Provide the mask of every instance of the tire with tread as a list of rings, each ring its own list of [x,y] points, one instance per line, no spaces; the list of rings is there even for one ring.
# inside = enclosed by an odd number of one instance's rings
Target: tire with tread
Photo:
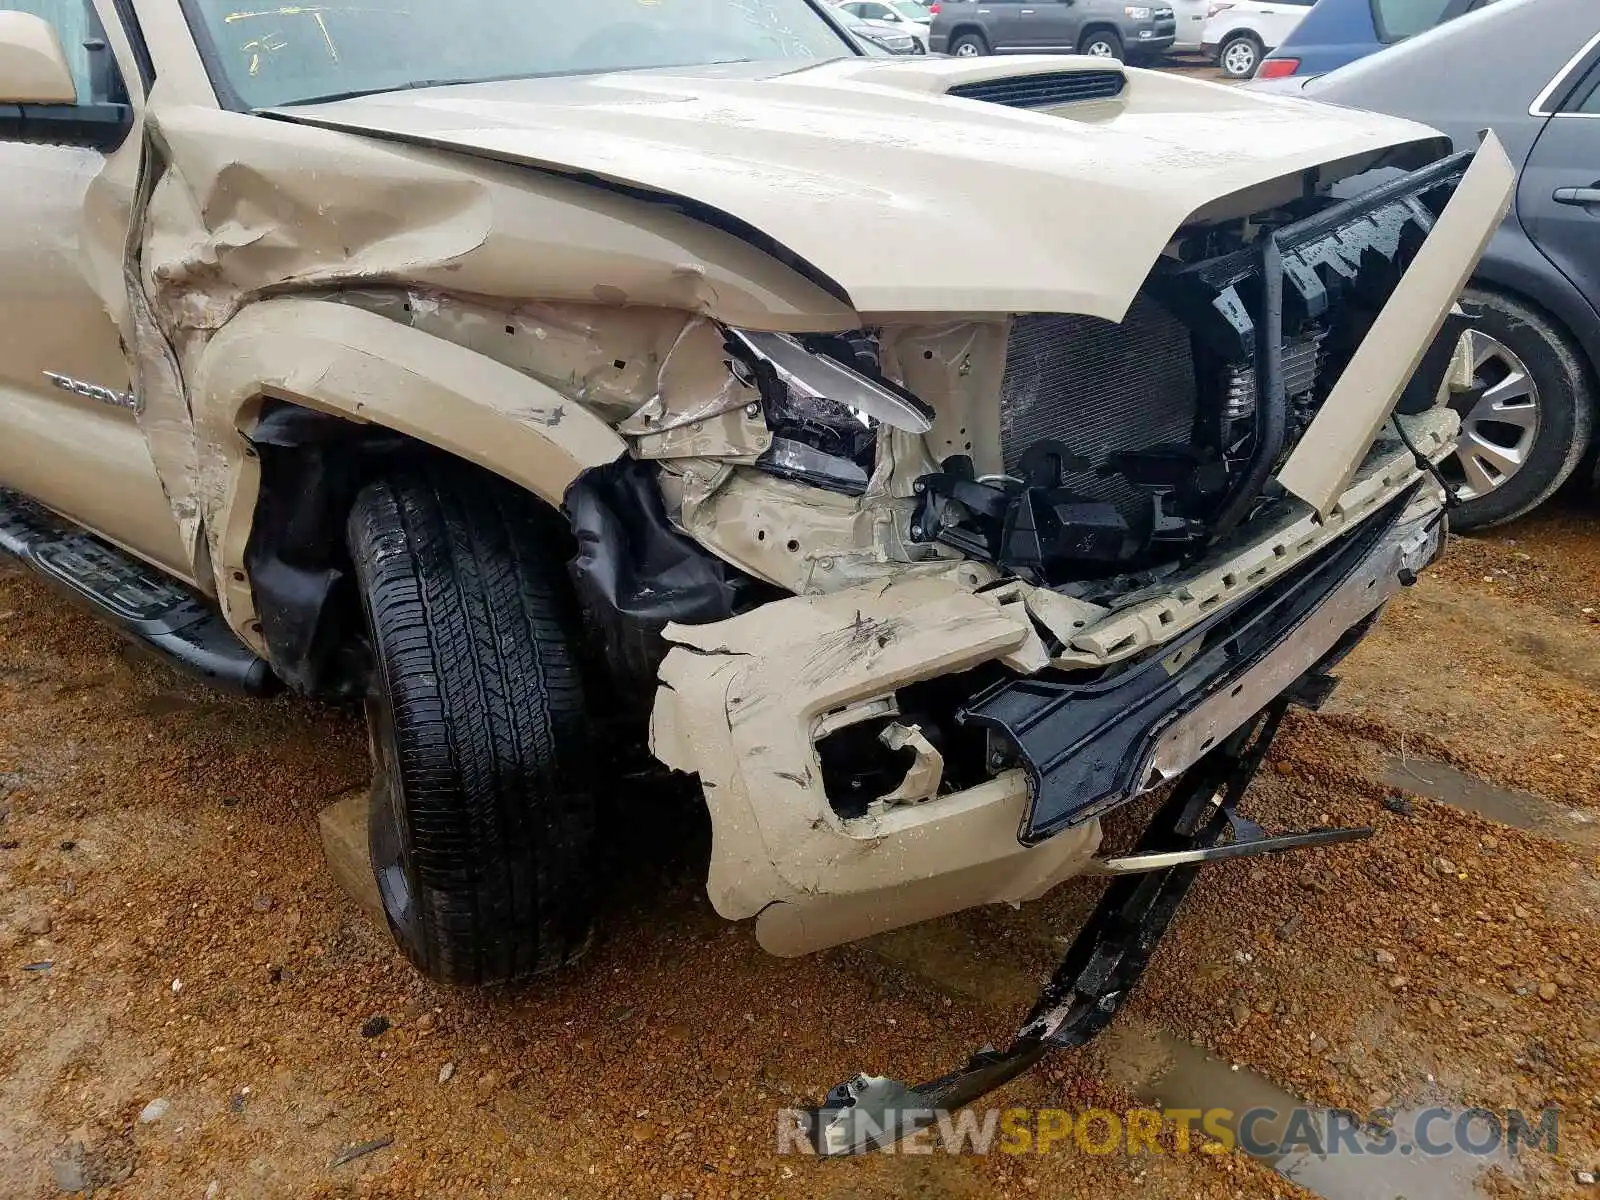
[[[952,39],[948,48],[948,53],[953,56],[960,57],[972,56],[961,53],[964,47],[970,47],[976,56],[988,56],[991,52],[987,39],[983,34],[976,32],[963,32]]]
[[[1265,47],[1259,38],[1250,32],[1238,32],[1228,36],[1219,48],[1217,58],[1218,65],[1227,77],[1237,79],[1249,79],[1255,75],[1265,55]],[[1236,70],[1229,65],[1229,53],[1237,47],[1247,47],[1251,53],[1248,68],[1244,70]]]
[[[448,984],[485,985],[510,982],[561,967],[582,954],[590,940],[591,854],[595,826],[588,723],[579,675],[567,579],[545,531],[550,514],[520,490],[472,468],[443,462],[418,465],[368,484],[354,503],[346,529],[373,657],[367,712],[378,774],[368,831],[373,867],[393,935],[412,962],[429,977]]]
[[[1079,47],[1080,53],[1091,54],[1092,48],[1098,43],[1104,43],[1110,50],[1109,57],[1121,61],[1125,59],[1124,44],[1119,34],[1112,28],[1098,28],[1089,30],[1082,38]]]
[[[1525,364],[1537,388],[1540,426],[1526,462],[1498,488],[1465,502],[1451,512],[1451,527],[1463,532],[1494,527],[1523,516],[1553,496],[1576,471],[1590,445],[1595,426],[1597,397],[1588,367],[1578,347],[1547,315],[1509,294],[1470,287],[1462,294],[1463,303],[1479,312],[1479,327],[1510,349]]]

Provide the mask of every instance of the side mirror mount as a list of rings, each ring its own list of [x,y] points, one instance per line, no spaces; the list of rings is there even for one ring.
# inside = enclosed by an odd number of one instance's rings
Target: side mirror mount
[[[57,31],[51,23],[40,17],[24,12],[0,11],[0,104],[21,105],[75,105],[78,99],[74,80]]]

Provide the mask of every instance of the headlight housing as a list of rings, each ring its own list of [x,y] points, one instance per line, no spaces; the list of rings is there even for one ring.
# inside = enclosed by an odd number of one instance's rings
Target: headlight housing
[[[1125,15],[1131,19],[1143,21],[1151,19],[1153,11],[1151,7],[1143,6],[1129,6],[1124,9]]]
[[[792,335],[727,329],[724,334],[734,374],[759,392],[766,421],[773,434],[772,446],[755,465],[766,472],[844,494],[862,495],[873,470],[879,424],[921,435],[932,429],[933,412],[920,400],[875,372],[876,347],[866,335],[820,335],[801,339]]]

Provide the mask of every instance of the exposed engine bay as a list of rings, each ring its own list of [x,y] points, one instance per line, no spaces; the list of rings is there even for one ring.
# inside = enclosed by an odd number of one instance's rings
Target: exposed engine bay
[[[572,487],[567,505],[581,547],[574,575],[599,625],[611,628],[614,665],[643,688],[653,682],[653,653],[641,652],[637,621],[698,623],[726,618],[780,594],[823,594],[884,575],[969,563],[977,587],[1015,580],[1085,605],[1093,616],[1199,560],[1238,529],[1270,513],[1305,508],[1271,482],[1318,413],[1460,181],[1471,155],[1452,158],[1350,202],[1315,193],[1260,214],[1185,230],[1155,267],[1121,324],[1082,315],[1021,315],[1004,322],[874,328],[822,335],[755,333],[704,323],[686,327],[666,356],[656,392],[619,422],[637,457],[587,474]],[[1435,354],[1400,404],[1402,413],[1427,410],[1447,362]],[[712,393],[679,394],[689,358],[719,381]],[[1453,346],[1465,318],[1452,317],[1438,341]],[[1046,628],[1047,651],[1064,649],[1064,638]],[[644,500],[654,481],[661,503]]]

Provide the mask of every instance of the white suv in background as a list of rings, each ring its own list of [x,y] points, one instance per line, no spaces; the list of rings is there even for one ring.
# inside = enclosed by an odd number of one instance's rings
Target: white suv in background
[[[1211,5],[1202,36],[1202,48],[1222,69],[1229,78],[1246,79],[1252,77],[1264,56],[1284,41],[1314,5],[1315,0],[1218,0]]]

